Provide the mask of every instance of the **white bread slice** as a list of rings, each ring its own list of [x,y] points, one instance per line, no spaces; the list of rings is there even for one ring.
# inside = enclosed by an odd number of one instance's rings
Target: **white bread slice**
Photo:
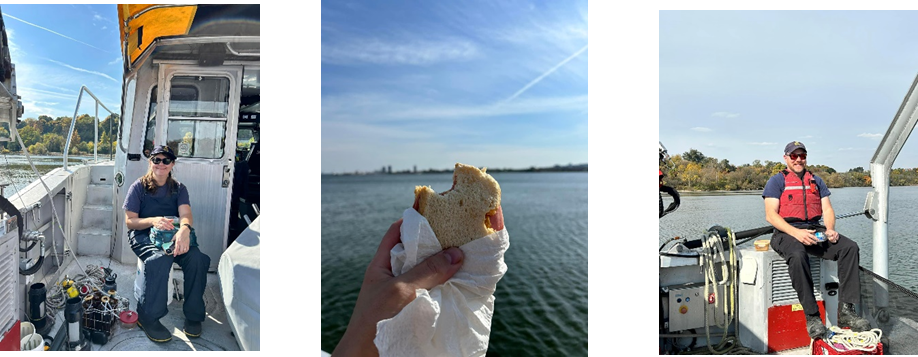
[[[485,172],[486,168],[480,170],[473,166],[457,163],[454,170],[453,181],[453,186],[449,191],[439,194],[428,186],[416,186],[415,191],[416,204],[418,212],[426,218],[443,248],[457,247],[476,239],[495,232],[487,215],[495,213],[500,205],[501,195],[500,186],[494,178]]]

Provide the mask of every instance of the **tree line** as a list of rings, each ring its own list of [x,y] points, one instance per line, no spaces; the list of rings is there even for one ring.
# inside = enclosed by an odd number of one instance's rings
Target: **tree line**
[[[38,119],[28,118],[19,122],[16,128],[30,154],[43,155],[63,154],[66,144],[66,139],[73,121],[72,117],[59,117],[55,119],[42,114]],[[91,154],[96,150],[94,146],[95,130],[94,122],[98,119],[86,113],[77,117],[70,145],[69,154]],[[117,143],[116,135],[119,129],[119,115],[110,115],[99,123],[98,130],[99,140],[97,153],[102,154],[110,154]],[[23,152],[18,140],[11,137],[9,129],[0,125],[0,138],[8,138],[12,140],[0,142],[0,153],[7,154],[14,154]]]
[[[750,164],[734,165],[724,158],[720,160],[706,156],[696,149],[692,149],[684,153],[672,156],[669,162],[661,163],[660,168],[664,174],[663,183],[680,191],[749,190],[762,190],[769,178],[787,167],[785,162],[755,160]],[[840,172],[831,167],[823,165],[807,165],[807,169],[823,179],[829,188],[848,187],[871,187],[870,173],[862,167],[856,167],[844,172]],[[918,185],[918,169],[895,168],[890,171],[890,186],[901,186]]]

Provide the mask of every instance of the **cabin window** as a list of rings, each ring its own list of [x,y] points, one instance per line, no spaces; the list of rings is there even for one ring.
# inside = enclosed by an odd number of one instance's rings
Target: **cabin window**
[[[127,146],[123,144],[126,142],[130,142],[130,133],[132,128],[133,110],[136,82],[135,77],[131,77],[128,82],[125,90],[124,103],[125,103],[123,112],[125,115],[120,116],[120,129],[117,142],[123,151],[128,151]]]
[[[148,158],[150,157],[150,153],[154,147],[156,114],[157,98],[157,86],[154,86],[151,91],[149,105],[146,128],[143,152],[144,157]]]
[[[229,78],[220,77],[187,76],[175,76],[172,81],[168,113],[169,119],[166,140],[166,145],[170,146],[179,157],[210,158],[222,158],[224,153],[230,85]]]
[[[236,147],[238,161],[247,156],[248,152],[253,144],[259,141],[259,137],[260,91],[260,72],[258,68],[245,67],[243,71],[243,78],[240,99],[239,120],[237,132],[237,140]]]

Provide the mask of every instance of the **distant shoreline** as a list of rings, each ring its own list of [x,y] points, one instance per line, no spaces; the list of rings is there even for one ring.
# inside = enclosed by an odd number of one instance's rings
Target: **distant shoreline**
[[[565,166],[557,165],[550,167],[541,167],[543,168],[532,167],[524,169],[488,168],[487,173],[522,172],[588,172],[588,164],[582,164],[578,165],[567,165]],[[377,175],[407,175],[430,174],[435,174],[454,173],[454,168],[440,170],[428,169],[420,171],[411,170],[393,171],[355,172],[343,173],[322,173],[322,176],[354,176]]]
[[[708,191],[702,190],[676,190],[680,195],[689,196],[714,195],[746,195],[759,194],[759,195],[764,191],[760,190],[712,190]],[[664,197],[668,197],[665,194]]]

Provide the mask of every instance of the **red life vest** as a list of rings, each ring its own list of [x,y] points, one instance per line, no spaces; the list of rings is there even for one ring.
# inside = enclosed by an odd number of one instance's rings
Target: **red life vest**
[[[782,217],[788,222],[799,221],[818,221],[821,217],[822,212],[821,197],[814,177],[809,171],[805,171],[802,182],[797,174],[789,171],[785,169],[781,171],[784,174],[785,182],[784,190],[781,195],[778,213]]]

